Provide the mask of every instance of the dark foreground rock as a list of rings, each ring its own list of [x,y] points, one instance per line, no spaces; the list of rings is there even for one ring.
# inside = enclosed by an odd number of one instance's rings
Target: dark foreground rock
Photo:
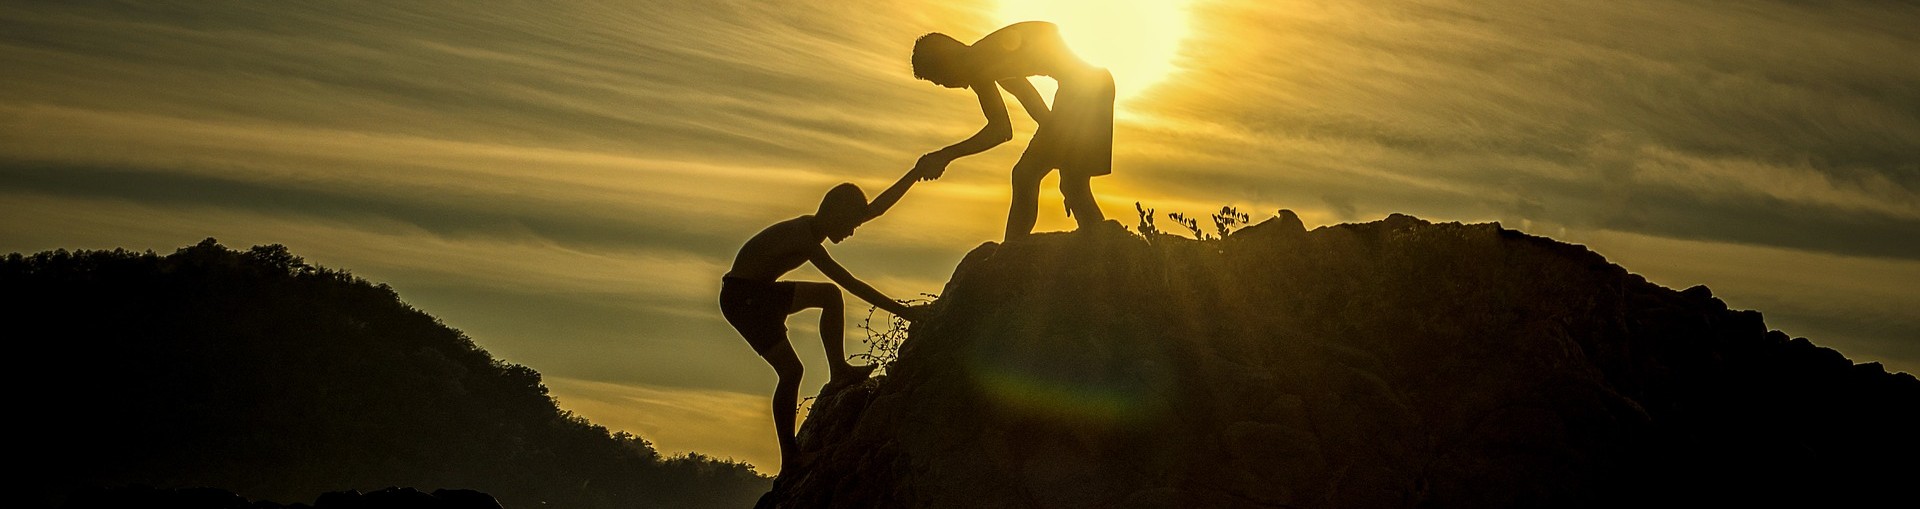
[[[164,489],[142,486],[87,490],[72,497],[64,508],[70,509],[112,509],[135,508],[168,509],[449,509],[502,509],[501,504],[488,494],[472,490],[440,489],[430,493],[411,488],[391,487],[363,494],[354,490],[323,493],[312,504],[298,503],[284,505],[270,501],[251,501],[233,492],[210,488]]]
[[[1378,222],[1302,230],[1296,222],[1271,221],[1209,243],[1161,236],[1150,242],[1118,231],[1041,235],[1013,245],[983,244],[960,264],[929,319],[916,323],[889,375],[817,400],[799,436],[809,460],[786,468],[761,507],[1397,507],[1846,506],[1906,498],[1920,473],[1920,382],[1767,328],[1758,312],[1730,310],[1704,286],[1676,292],[1650,283],[1584,248],[1486,225],[1435,224],[1397,215]]]

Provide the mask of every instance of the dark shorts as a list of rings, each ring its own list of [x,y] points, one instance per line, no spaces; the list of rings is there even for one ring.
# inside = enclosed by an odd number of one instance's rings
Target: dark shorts
[[[727,277],[723,279],[720,297],[720,303],[723,316],[746,340],[756,352],[764,356],[769,348],[787,340],[786,318],[789,313],[797,287],[796,283],[789,281],[766,282],[739,278]]]
[[[1059,168],[1062,177],[1077,176],[1091,177],[1110,174],[1112,166],[1115,89],[1111,74],[1103,69],[1093,73],[1060,79],[1050,120],[1038,127],[1021,158],[1044,162],[1050,168]]]

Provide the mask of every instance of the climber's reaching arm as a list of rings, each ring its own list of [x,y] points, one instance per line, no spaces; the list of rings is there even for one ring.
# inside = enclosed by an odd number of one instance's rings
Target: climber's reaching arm
[[[922,175],[923,168],[916,166],[904,175],[895,183],[874,198],[868,207],[868,221],[883,214],[902,198],[903,196]]]
[[[831,280],[868,303],[901,317],[911,319],[915,318],[915,313],[902,304],[888,297],[852,275],[843,267],[830,257],[823,246],[816,246],[809,255],[809,261],[819,270]]]

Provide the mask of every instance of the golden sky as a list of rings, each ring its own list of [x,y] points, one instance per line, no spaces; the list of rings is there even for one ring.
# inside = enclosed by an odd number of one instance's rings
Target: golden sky
[[[1114,174],[1094,181],[1107,214],[1131,225],[1133,204],[1201,214],[1230,203],[1261,217],[1289,207],[1312,225],[1375,220],[1395,211],[1437,221],[1492,222],[1588,246],[1627,268],[1673,288],[1707,283],[1733,307],[1763,310],[1770,326],[1896,370],[1920,371],[1920,81],[1920,6],[1896,2],[1685,1],[1564,2],[1203,0],[1102,5],[1092,16],[1067,8],[975,2],[706,0],[518,2],[467,0],[395,2],[0,3],[0,252],[122,247],[167,252],[212,235],[233,248],[281,242],[311,261],[391,284],[412,304],[465,331],[496,356],[541,370],[564,406],[663,447],[777,465],[764,403],[775,377],[717,314],[717,282],[741,242],[765,225],[811,211],[826,188],[847,180],[877,191],[906,170],[918,155],[966,137],[982,123],[970,94],[913,80],[906,58],[915,36],[938,30],[967,41],[1026,16],[1054,18],[1087,56],[1122,78]],[[856,274],[897,297],[937,291],[966,250],[1001,235],[1009,169],[1033,124],[1015,107],[1016,141],[954,165],[943,180],[919,185],[894,210],[831,251]],[[803,360],[822,367],[809,312],[790,321]],[[1041,230],[1068,228],[1055,191],[1043,192]]]

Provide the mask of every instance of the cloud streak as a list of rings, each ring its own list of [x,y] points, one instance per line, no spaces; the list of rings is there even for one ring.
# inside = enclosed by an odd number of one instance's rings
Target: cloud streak
[[[1326,194],[1381,196],[1372,186],[1413,187],[1412,196],[1389,196],[1394,210],[1455,217],[1500,217],[1511,194],[1527,194],[1546,205],[1526,219],[1585,226],[1629,227],[1651,233],[1768,244],[1841,253],[1912,258],[1920,253],[1910,242],[1891,249],[1878,240],[1920,231],[1920,161],[1913,156],[1920,144],[1920,68],[1898,57],[1916,46],[1910,34],[1885,20],[1920,18],[1913,7],[1891,3],[1843,2],[1825,10],[1792,3],[1752,2],[1734,10],[1709,2],[1640,2],[1576,5],[1553,2],[1516,2],[1495,8],[1466,2],[1405,2],[1359,5],[1324,2],[1222,2],[1204,3],[1197,22],[1214,26],[1189,45],[1188,74],[1156,90],[1152,103],[1161,115],[1219,123],[1219,131],[1251,133],[1241,164],[1188,169],[1168,165],[1145,179],[1195,179],[1203,189],[1259,178],[1272,188],[1301,188],[1286,198],[1304,203]],[[1854,225],[1844,238],[1794,242],[1824,227],[1791,225],[1768,237],[1715,237],[1711,231],[1662,231],[1694,209],[1730,209],[1714,223],[1738,223],[1784,202]],[[1638,206],[1641,194],[1677,202],[1679,212]],[[1262,167],[1301,168],[1302,172],[1258,172]],[[1638,218],[1637,224],[1620,224],[1622,214]]]
[[[705,404],[698,391],[759,395],[773,377],[715,314],[712,291],[739,243],[766,224],[811,211],[823,190],[845,179],[874,190],[889,183],[921,153],[967,136],[982,122],[969,94],[913,81],[905,63],[911,40],[928,30],[977,35],[993,29],[990,3],[682,1],[582,2],[14,3],[0,5],[0,137],[0,250],[133,247],[166,251],[213,235],[233,245],[284,243],[314,261],[394,284],[404,296],[506,358],[551,375],[562,398],[620,421],[628,387],[646,387],[648,409]],[[1920,262],[1920,91],[1919,7],[1897,2],[1556,2],[1199,0],[1175,74],[1130,101],[1116,131],[1116,174],[1094,182],[1109,215],[1131,224],[1132,203],[1194,214],[1233,204],[1260,216],[1291,207],[1311,225],[1410,213],[1437,220],[1492,221],[1582,243],[1666,285],[1710,284],[1733,304],[1765,310],[1772,325],[1898,369],[1920,369],[1913,290],[1901,287]],[[895,294],[936,292],[960,256],[999,233],[1017,143],[962,161],[832,252],[855,272]],[[741,458],[772,443],[742,420],[695,440],[698,431],[654,418],[649,438]],[[796,346],[816,366],[822,355],[803,318],[795,320]],[[1040,229],[1069,228],[1048,191]],[[1016,112],[1020,140],[1034,127]]]

